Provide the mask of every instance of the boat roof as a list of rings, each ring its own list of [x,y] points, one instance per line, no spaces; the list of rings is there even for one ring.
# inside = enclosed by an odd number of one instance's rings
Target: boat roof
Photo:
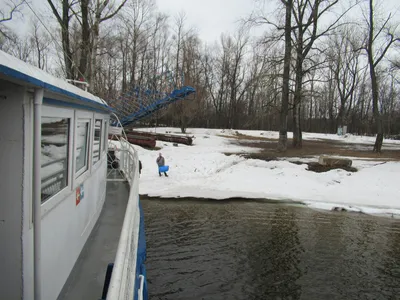
[[[16,81],[25,83],[27,86],[44,88],[47,91],[74,99],[84,105],[96,106],[107,110],[111,110],[107,103],[102,99],[69,83],[65,80],[54,76],[41,69],[22,61],[17,58],[6,53],[0,50],[0,73],[1,77],[13,78]]]

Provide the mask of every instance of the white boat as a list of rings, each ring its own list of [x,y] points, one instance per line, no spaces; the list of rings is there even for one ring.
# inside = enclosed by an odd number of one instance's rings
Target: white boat
[[[122,137],[111,145],[117,147],[119,162],[118,170],[108,168],[109,127],[112,111],[105,101],[80,88],[0,51],[0,189],[1,193],[0,208],[0,267],[2,271],[0,277],[0,299],[26,299],[43,300],[68,299],[68,291],[80,292],[72,286],[77,284],[76,276],[70,279],[78,267],[80,276],[93,272],[94,266],[102,271],[96,276],[104,278],[108,263],[114,263],[109,266],[111,278],[107,278],[104,290],[92,291],[100,299],[147,299],[144,262],[145,254],[144,224],[139,202],[138,187],[138,157],[132,146]],[[96,248],[93,243],[101,243],[97,238],[103,234],[100,230],[110,233],[106,225],[98,224],[99,217],[107,221],[107,214],[104,210],[108,201],[116,201],[122,197],[124,219],[113,229],[115,245],[109,245],[113,251]],[[92,270],[85,270],[85,261],[91,261]],[[112,189],[123,188],[124,192],[113,193]],[[105,252],[112,261],[103,261]],[[98,263],[92,260],[99,257]],[[78,299],[88,299],[83,296]]]

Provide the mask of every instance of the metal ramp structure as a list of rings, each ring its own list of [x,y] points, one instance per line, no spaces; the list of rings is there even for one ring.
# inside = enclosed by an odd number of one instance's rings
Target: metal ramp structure
[[[161,73],[142,85],[135,86],[130,90],[108,104],[114,109],[120,120],[111,122],[111,126],[118,127],[125,127],[161,111],[169,105],[176,102],[184,99],[195,92],[195,88],[188,86],[183,86],[184,79],[181,77],[179,86],[178,88],[177,79],[174,80],[172,72],[167,70],[166,72]]]
[[[195,93],[195,88],[188,86],[184,86],[184,76],[176,76],[165,66],[166,71],[146,80],[143,84],[135,86],[127,92],[123,93],[116,99],[108,103],[113,108],[114,112],[111,116],[108,141],[109,150],[108,155],[108,181],[114,181],[125,180],[126,175],[123,171],[124,167],[128,169],[133,167],[135,151],[128,141],[124,128],[156,113],[160,116],[164,112],[167,106],[176,102],[182,100]],[[112,176],[117,174],[118,176]]]

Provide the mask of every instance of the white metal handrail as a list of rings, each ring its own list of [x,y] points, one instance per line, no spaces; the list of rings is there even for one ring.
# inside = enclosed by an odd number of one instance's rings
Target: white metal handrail
[[[144,283],[145,279],[144,275],[139,275],[140,285],[138,291],[138,300],[143,300],[144,298]]]
[[[120,138],[119,145],[119,150],[120,168],[130,185],[129,198],[122,228],[110,284],[107,295],[107,299],[117,300],[134,299],[136,269],[137,249],[139,234],[140,219],[139,202],[139,188],[138,181],[139,177],[138,164],[138,156],[132,145],[124,138]]]

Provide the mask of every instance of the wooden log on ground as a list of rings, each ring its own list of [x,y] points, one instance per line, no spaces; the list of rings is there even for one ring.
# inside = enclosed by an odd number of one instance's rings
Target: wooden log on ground
[[[132,144],[138,145],[147,148],[155,148],[156,144],[156,139],[153,137],[141,136],[129,134],[126,134],[128,142]],[[111,135],[109,135],[109,139],[117,140],[117,138],[115,136]]]
[[[174,143],[178,143],[188,145],[192,145],[193,141],[192,137],[186,136],[167,134],[165,134],[148,132],[136,131],[127,128],[126,132],[130,134],[133,134],[137,136],[141,136],[152,137],[158,140],[163,141]]]
[[[352,160],[345,158],[341,158],[323,155],[319,157],[319,161],[318,161],[320,165],[332,167],[351,167],[352,165]]]

